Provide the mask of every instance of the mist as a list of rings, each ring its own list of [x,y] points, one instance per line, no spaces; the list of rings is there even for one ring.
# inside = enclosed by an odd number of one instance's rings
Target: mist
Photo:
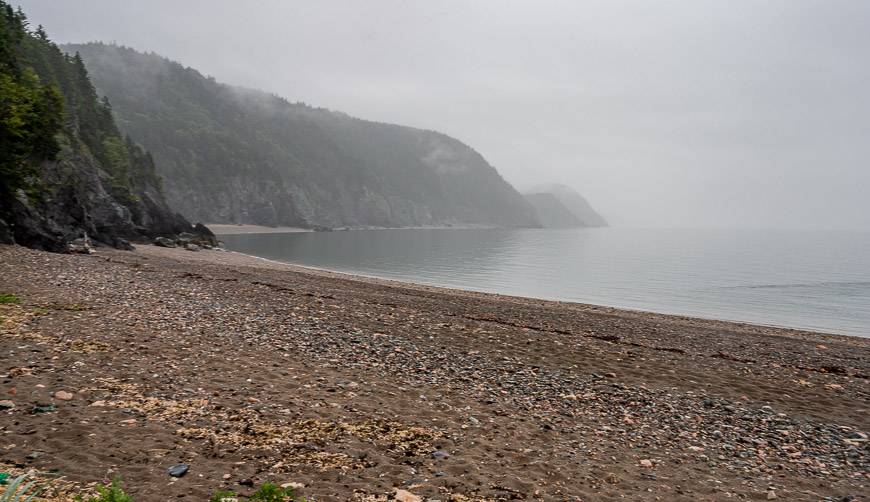
[[[28,0],[20,2],[33,24],[47,25],[50,38],[60,43],[102,40],[158,53],[232,84],[262,89],[289,99],[341,111],[362,118],[442,131],[474,147],[518,189],[552,181],[576,187],[613,225],[634,226],[854,228],[870,230],[870,29],[870,3],[855,1],[510,2],[500,1],[239,2],[221,0],[170,2]]]

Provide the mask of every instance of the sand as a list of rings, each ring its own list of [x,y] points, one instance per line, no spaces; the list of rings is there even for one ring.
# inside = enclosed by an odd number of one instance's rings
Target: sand
[[[218,250],[196,252],[141,245],[134,253],[102,249],[93,255],[60,255],[0,245],[0,292],[19,295],[21,303],[2,305],[2,397],[14,406],[0,409],[0,471],[34,470],[62,478],[81,490],[119,474],[136,501],[205,500],[219,488],[247,494],[261,481],[304,484],[298,493],[317,501],[392,500],[398,488],[427,500],[769,500],[831,500],[867,496],[870,340],[866,339],[419,286],[301,268]],[[167,468],[180,462],[190,463],[190,471],[180,479],[169,478]]]
[[[209,224],[205,225],[217,236],[224,235],[264,234],[281,233],[289,233],[310,232],[313,230],[297,227],[285,227],[287,226],[272,227],[253,225],[229,224]]]

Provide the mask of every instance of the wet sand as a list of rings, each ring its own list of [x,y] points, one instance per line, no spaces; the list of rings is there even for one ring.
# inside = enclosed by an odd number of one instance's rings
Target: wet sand
[[[0,292],[18,294],[22,303],[1,305],[3,374],[0,416],[0,471],[53,473],[80,487],[120,475],[136,501],[203,500],[219,488],[251,493],[248,482],[304,483],[300,493],[317,501],[392,500],[397,487],[428,500],[693,500],[860,500],[869,492],[870,340],[866,339],[412,285],[296,267],[229,252],[184,250],[141,246],[134,253],[100,249],[95,255],[59,255],[0,245]],[[192,465],[187,476],[173,481],[165,470],[180,461]]]

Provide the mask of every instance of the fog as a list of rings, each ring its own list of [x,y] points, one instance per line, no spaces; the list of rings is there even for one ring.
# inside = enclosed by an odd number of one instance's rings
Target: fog
[[[30,0],[19,2],[34,25],[42,23],[56,42],[110,41],[167,56],[228,83],[264,89],[290,99],[345,112],[363,118],[443,131],[478,149],[517,189],[551,181],[575,186],[613,225],[846,228],[870,228],[870,2],[825,0],[737,1],[487,1],[236,1]]]

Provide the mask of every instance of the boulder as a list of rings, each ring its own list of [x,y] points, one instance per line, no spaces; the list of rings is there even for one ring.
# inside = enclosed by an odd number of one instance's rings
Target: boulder
[[[156,237],[153,242],[157,246],[163,247],[172,248],[176,247],[176,242],[168,238],[160,236],[162,237]]]

